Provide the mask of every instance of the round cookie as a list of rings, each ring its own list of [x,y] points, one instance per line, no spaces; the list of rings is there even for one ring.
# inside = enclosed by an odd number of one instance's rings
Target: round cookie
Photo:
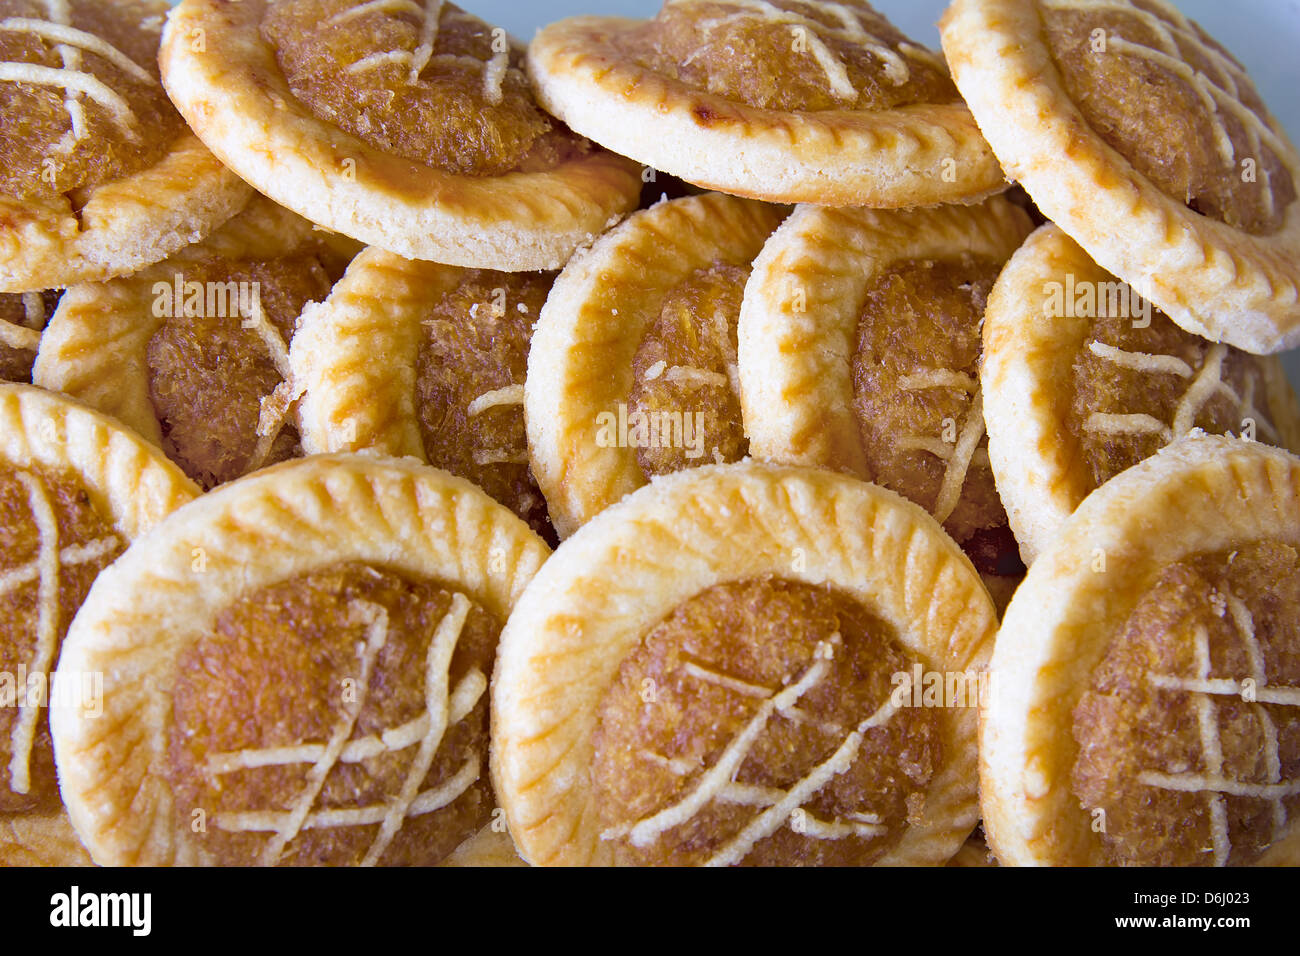
[[[197,496],[198,490],[157,451],[104,416],[30,386],[0,385],[0,621],[0,785],[0,865],[85,865],[90,863],[63,811],[49,729],[50,717],[62,714],[98,719],[104,708],[104,672],[92,669],[67,671],[61,690],[50,685],[64,635],[96,578],[129,545],[175,509]]]
[[[522,53],[504,33],[442,0],[373,3],[356,0],[183,0],[170,17],[161,56],[164,84],[197,135],[229,166],[271,198],[322,226],[403,256],[477,268],[517,271],[560,268],[574,250],[636,206],[642,183],[636,164],[588,144],[552,121],[536,105],[521,67]]]
[[[1259,354],[1300,346],[1300,155],[1265,107],[1247,73],[1231,55],[1166,0],[956,0],[942,20],[943,45],[959,88],[1008,174],[1028,191],[1044,214],[1080,244],[1098,264],[1131,285],[1186,331]]]
[[[890,208],[976,200],[1005,189],[1005,177],[952,84],[942,58],[906,38],[866,2],[809,0],[667,0],[657,18],[647,21],[587,16],[562,21],[542,29],[529,47],[528,68],[543,105],[575,129],[611,149],[706,188],[779,203],[805,202]]]
[[[741,312],[739,342],[740,380],[745,429],[756,458],[831,469],[876,482],[927,508],[972,558],[1001,606],[1024,571],[989,465],[984,424],[980,329],[988,294],[1002,266],[1032,229],[1027,215],[1006,199],[996,197],[978,206],[886,211],[800,207],[770,240],[753,268]]]
[[[5,161],[0,168],[0,293],[35,292],[134,272],[198,240],[236,213],[253,192],[204,148],[169,101],[158,76],[157,57],[160,30],[169,5],[161,0],[3,0],[0,4],[0,112],[6,119],[0,142]]]
[[[296,428],[298,396],[289,367],[289,351],[300,315],[308,303],[325,298],[357,249],[353,241],[319,232],[313,225],[261,196],[207,240],[129,278],[74,287],[66,292],[43,338],[34,373],[37,385],[69,395],[117,418],[160,447],[205,489],[302,453]]]
[[[982,671],[996,631],[996,611],[968,560],[927,514],[889,492],[831,472],[743,464],[698,468],[658,479],[595,518],[564,543],[525,592],[504,632],[494,686],[493,776],[512,833],[523,857],[535,865],[686,864],[811,865],[942,864],[957,854],[977,822],[974,735]]]
[[[503,273],[408,260],[372,247],[359,256],[325,302],[308,308],[290,354],[293,377],[302,393],[299,409],[305,450],[310,454],[356,452],[416,458],[476,483],[550,541],[554,539],[545,501],[530,471],[524,421],[524,382],[534,325],[555,279],[551,273]]]
[[[751,264],[788,210],[714,193],[664,202],[631,217],[570,263],[556,282],[538,321],[525,390],[529,445],[535,475],[549,503],[557,529],[565,536],[655,476],[699,465],[741,460],[749,452],[741,421],[735,333]]]
[[[1217,434],[1232,433],[1293,450],[1300,449],[1300,410],[1280,359],[1255,356],[1190,335],[1091,260],[1083,250],[1056,227],[1048,224],[1034,234],[1006,267],[995,286],[985,314],[983,384],[989,455],[999,492],[1027,563],[1052,546],[1066,520],[1090,492],[1194,428]]]
[[[1294,865],[1300,861],[1300,841],[1294,821],[1300,805],[1300,685],[1295,624],[1300,605],[1300,459],[1260,444],[1194,433],[1125,472],[1089,496],[1031,568],[1005,616],[990,669],[991,694],[981,716],[980,775],[985,831],[1003,865]]]
[[[104,721],[56,713],[52,724],[60,778],[73,823],[96,862],[106,865],[247,864],[322,865],[430,865],[443,861],[492,821],[493,796],[487,773],[488,689],[500,627],[549,551],[519,520],[463,480],[417,464],[352,456],[325,456],[278,466],[213,492],[181,511],[125,554],[92,592],[67,639],[55,688],[66,670],[104,673]]]

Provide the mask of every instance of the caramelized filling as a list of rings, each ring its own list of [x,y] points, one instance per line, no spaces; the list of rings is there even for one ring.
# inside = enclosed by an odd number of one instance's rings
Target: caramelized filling
[[[493,800],[487,772],[488,702],[486,691],[500,625],[492,616],[462,594],[431,581],[415,580],[360,564],[347,564],[303,575],[246,596],[221,613],[212,629],[182,653],[178,663],[166,773],[176,796],[176,813],[210,860],[219,865],[277,864],[282,865],[433,865],[489,822]]]
[[[705,464],[741,461],[748,452],[739,400],[737,361],[737,327],[741,304],[750,269],[718,262],[706,269],[697,270],[667,295],[660,313],[648,327],[633,359],[634,381],[628,407],[628,444],[635,448],[639,465],[649,478]]]
[[[874,281],[867,290],[853,363],[854,404],[873,480],[931,511],[984,574],[1015,577],[1024,571],[997,491],[988,457],[979,387],[982,321],[987,299],[1000,270],[996,263],[968,257],[952,262],[914,261],[900,263]]]
[[[1195,212],[1254,234],[1272,234],[1283,226],[1287,207],[1297,198],[1292,176],[1267,142],[1273,137],[1266,125],[1267,110],[1241,64],[1197,26],[1168,22],[1158,4],[1136,0],[1132,11],[1080,8],[1049,8],[1044,11],[1045,36],[1068,93],[1092,129],[1161,190]]]
[[[5,621],[0,630],[0,812],[51,812],[61,807],[48,725],[49,682],[64,635],[98,574],[124,550],[126,544],[96,507],[76,477],[0,467],[0,620]],[[88,713],[94,713],[94,685],[86,685],[82,700]],[[78,701],[66,701],[67,706],[79,706]]]
[[[0,113],[7,119],[0,133],[0,150],[7,159],[0,166],[0,194],[28,200],[48,200],[70,195],[77,207],[97,187],[141,172],[158,163],[187,128],[162,88],[157,63],[161,26],[170,5],[162,0],[67,0],[67,4],[51,4],[34,0],[0,0],[0,20],[30,22],[0,29],[0,62],[31,67],[31,77],[21,82],[0,81]],[[92,86],[95,93],[74,95],[65,84],[69,79]],[[58,42],[71,28],[76,43]]]
[[[552,542],[556,541],[545,502],[530,471],[523,407],[523,391],[532,330],[554,280],[554,274],[510,274],[475,270],[434,308],[424,323],[424,340],[418,355],[416,387],[417,409],[426,457],[435,466],[476,483],[493,498],[519,515],[540,535]]]
[[[263,36],[275,49],[278,61],[295,96],[317,116],[381,150],[452,173],[471,176],[495,176],[518,170],[547,170],[590,147],[554,121],[537,106],[522,67],[523,53],[505,34],[449,3],[441,6],[436,23],[406,3],[375,7],[355,0],[273,0],[262,25]]]
[[[326,299],[331,287],[330,275],[314,250],[304,250],[296,254],[268,260],[230,260],[213,257],[184,269],[154,305],[169,316],[150,340],[147,351],[150,398],[162,428],[164,450],[205,490],[300,454],[299,438],[291,423],[290,396],[286,395],[287,353],[298,319],[308,302]]]
[[[1080,749],[1072,773],[1072,786],[1082,805],[1103,827],[1100,836],[1109,863],[1145,866],[1239,865],[1253,862],[1286,831],[1286,820],[1300,809],[1294,782],[1300,778],[1300,714],[1294,702],[1300,682],[1300,652],[1294,634],[1300,611],[1300,555],[1290,546],[1268,540],[1228,553],[1195,555],[1164,570],[1150,586],[1113,642],[1073,713],[1073,735]]]
[[[1227,346],[1212,344],[1175,326],[1164,314],[1152,308],[1149,328],[1143,318],[1098,317],[1073,368],[1075,391],[1067,427],[1080,442],[1093,489],[1152,455],[1194,427],[1215,434],[1250,434],[1274,445],[1281,441],[1269,413],[1264,375],[1260,359]]]
[[[627,55],[641,65],[695,89],[760,108],[785,111],[882,110],[919,103],[957,102],[959,95],[939,57],[910,41],[867,3],[856,0],[837,2],[782,0],[762,4],[723,0],[669,0],[656,18],[629,31],[621,41]]]
[[[827,589],[770,577],[715,586],[686,601],[653,629],[623,664],[600,706],[592,769],[597,813],[620,861],[631,864],[864,865],[880,858],[925,814],[926,788],[945,759],[941,728],[933,710],[892,707],[892,675],[909,671],[914,661],[886,626],[853,600]],[[839,773],[827,768],[837,752],[844,763]],[[855,748],[852,736],[859,728],[865,731]]]

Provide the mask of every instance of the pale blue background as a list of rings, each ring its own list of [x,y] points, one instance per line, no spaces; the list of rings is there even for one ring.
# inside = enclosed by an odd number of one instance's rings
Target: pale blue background
[[[1273,113],[1287,128],[1293,141],[1300,142],[1300,0],[1174,0],[1176,6],[1195,20],[1245,64]],[[461,0],[459,5],[490,22],[504,27],[521,40],[528,41],[539,27],[565,17],[587,14],[651,17],[661,8],[659,0],[489,0]],[[913,38],[938,50],[937,22],[948,0],[872,0],[873,5]],[[1300,388],[1300,351],[1286,357],[1292,380]]]

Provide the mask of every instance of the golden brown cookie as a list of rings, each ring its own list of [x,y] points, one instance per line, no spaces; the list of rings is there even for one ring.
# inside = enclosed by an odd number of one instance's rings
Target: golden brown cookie
[[[986,299],[1001,268],[1031,229],[1027,215],[1007,200],[998,196],[978,206],[899,211],[845,210],[801,207],[770,240],[754,267],[741,312],[739,347],[741,391],[746,431],[755,457],[792,464],[834,469],[876,482],[927,508],[969,554],[1002,605],[1023,571],[988,460],[980,376],[980,331]]]
[[[66,641],[56,688],[64,670],[104,673],[104,720],[56,713],[52,723],[60,778],[71,818],[93,858],[101,864],[429,865],[440,862],[492,821],[493,797],[487,769],[488,689],[499,632],[524,586],[550,553],[524,524],[469,483],[418,464],[354,456],[325,456],[278,466],[213,492],[181,511],[120,558],[82,609]]]
[[[974,736],[981,677],[996,631],[996,611],[968,560],[927,514],[887,490],[828,472],[745,464],[696,468],[658,479],[595,518],[564,543],[525,592],[504,632],[494,685],[493,776],[520,854],[534,865],[689,864],[808,865],[943,864],[957,853],[977,823]]]
[[[956,0],[942,23],[943,45],[959,88],[1010,177],[1022,184],[1040,208],[1106,270],[1125,280],[1187,331],[1255,353],[1269,353],[1300,345],[1300,155],[1263,103],[1245,70],[1227,51],[1165,0]]]
[[[957,92],[940,57],[909,40],[864,1],[668,0],[657,17],[649,21],[587,16],[561,21],[542,30],[530,45],[528,67],[542,104],[578,131],[613,150],[707,188],[769,201],[898,207],[978,199],[1006,188],[1003,175]]]
[[[1087,494],[1195,427],[1214,434],[1231,433],[1289,449],[1300,449],[1300,408],[1279,359],[1253,356],[1222,344],[1214,344],[1182,330],[1129,287],[1095,264],[1086,253],[1055,226],[1043,226],[1016,254],[998,279],[985,314],[983,384],[989,455],[999,491],[1026,562],[1052,546],[1064,523]]]
[[[1300,459],[1261,444],[1197,433],[1181,440],[1109,482],[1087,498],[1032,567],[1006,614],[993,658],[990,697],[981,719],[981,786],[986,833],[998,857],[1005,865],[1294,865],[1300,862],[1300,841],[1294,821],[1300,808],[1300,671],[1296,626],[1300,604]]]
[[[0,145],[0,293],[35,292],[134,272],[202,238],[246,204],[252,191],[216,160],[190,131],[168,99],[160,81],[157,60],[160,30],[169,5],[161,0],[0,0],[0,112],[5,118]]]
[[[51,715],[73,715],[96,721],[106,705],[102,670],[69,668],[61,690],[50,685],[65,633],[98,575],[135,540],[175,509],[194,498],[199,491],[157,451],[102,415],[29,386],[0,385],[0,820],[0,864],[84,865],[89,862],[63,812],[48,726]]]
[[[525,396],[532,466],[561,535],[566,535],[653,477],[698,465],[741,460],[748,450],[741,422],[736,353],[736,325],[751,264],[788,210],[714,193],[662,203],[634,215],[569,264],[556,282],[539,321],[529,365]]]
[[[941,57],[909,41],[866,2],[668,0],[657,17],[649,21],[587,16],[561,21],[542,30],[530,45],[528,67],[542,105],[578,131],[613,150],[707,188],[768,201],[897,207],[978,199],[1006,188],[1002,172],[956,91]]]
[[[522,52],[505,33],[440,0],[373,3],[356,0],[184,0],[171,15],[160,56],[166,88],[201,139],[233,169],[267,195],[318,224],[401,255],[469,267],[516,271],[560,268],[576,248],[635,207],[642,185],[637,165],[598,148],[560,126],[538,108],[521,68]]]
[[[300,413],[305,451],[313,453],[362,452],[419,459],[476,483],[549,540],[554,539],[545,501],[530,471],[524,421],[524,383],[533,328],[554,280],[554,273],[500,273],[408,260],[372,247],[357,258],[326,302],[308,309],[290,355],[295,384],[302,393]]]
[[[325,299],[357,247],[352,241],[320,232],[308,222],[261,197],[205,241],[129,278],[68,289],[44,336],[35,368],[35,384],[69,395],[119,419],[161,448],[205,489],[302,453],[297,430],[296,392],[289,369],[289,350],[300,314],[308,303]]]

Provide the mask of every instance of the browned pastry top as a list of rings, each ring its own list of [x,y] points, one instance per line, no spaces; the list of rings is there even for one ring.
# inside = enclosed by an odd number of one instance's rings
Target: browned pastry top
[[[1071,779],[1082,806],[1092,814],[1111,863],[1148,866],[1249,864],[1286,831],[1286,820],[1300,808],[1300,657],[1293,637],[1300,610],[1300,555],[1291,546],[1265,541],[1228,553],[1194,555],[1165,569],[1149,587],[1095,672],[1073,715],[1073,734],[1080,748]]]
[[[166,773],[176,795],[178,815],[204,821],[193,829],[202,848],[218,864],[352,865],[366,861],[394,865],[431,865],[441,860],[489,821],[493,801],[486,771],[488,704],[485,692],[501,624],[460,591],[355,563],[305,574],[249,595],[223,611],[211,632],[186,649],[178,663]]]

